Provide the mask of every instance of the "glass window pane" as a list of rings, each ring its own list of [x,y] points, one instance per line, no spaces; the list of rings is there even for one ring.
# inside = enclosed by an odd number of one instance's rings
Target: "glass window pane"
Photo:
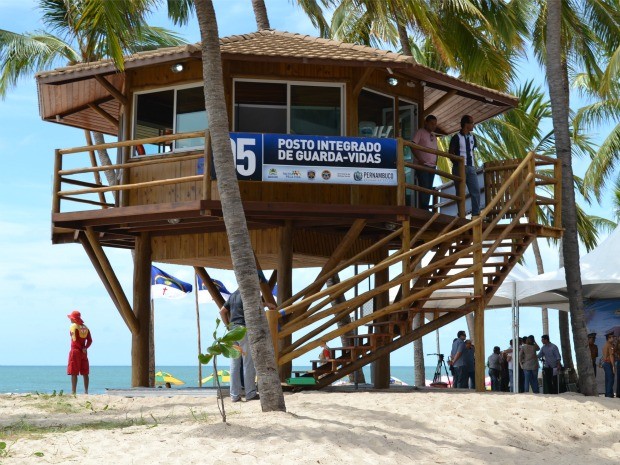
[[[365,90],[361,90],[358,100],[358,135],[365,137],[394,137],[394,98]]]
[[[237,81],[235,85],[234,126],[236,132],[277,133],[285,134],[287,130],[287,88],[285,83],[246,82]]]
[[[311,135],[341,136],[341,87],[330,87],[291,85],[291,119],[290,126],[292,134]]]
[[[181,89],[177,91],[176,133],[202,131],[208,128],[207,115],[205,109],[204,89],[203,86],[199,86],[186,89]],[[204,146],[204,138],[194,138],[190,139],[185,139],[176,141],[176,149],[196,148]]]
[[[407,140],[411,140],[416,132],[418,124],[417,106],[415,103],[399,100],[399,120],[400,136]]]
[[[164,134],[168,134],[172,132],[174,117],[174,89],[165,91],[139,94],[136,99],[136,119],[133,137],[135,139],[140,139],[159,136]],[[149,144],[147,145],[141,145],[136,148],[137,155],[145,155],[161,153],[165,151],[165,147],[161,144]]]

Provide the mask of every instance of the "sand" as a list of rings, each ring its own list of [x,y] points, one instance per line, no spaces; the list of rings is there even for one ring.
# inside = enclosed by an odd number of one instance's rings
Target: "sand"
[[[572,393],[553,396],[527,394],[487,393],[424,390],[405,392],[306,392],[285,395],[287,413],[261,413],[260,401],[233,403],[226,399],[228,424],[222,423],[214,397],[183,396],[134,398],[106,395],[67,397],[0,395],[0,440],[8,445],[0,454],[0,464],[70,464],[95,465],[154,464],[291,464],[504,464],[620,464],[620,399],[588,398]]]

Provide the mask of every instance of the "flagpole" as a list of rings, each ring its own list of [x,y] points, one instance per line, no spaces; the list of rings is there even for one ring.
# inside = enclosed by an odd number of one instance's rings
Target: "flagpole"
[[[198,290],[199,292],[197,275],[198,274],[194,273],[195,281],[195,303],[197,323],[197,336],[198,354],[201,355],[201,338],[200,321],[200,317],[198,295]],[[199,387],[202,387],[202,366],[199,360],[198,367],[198,381]]]

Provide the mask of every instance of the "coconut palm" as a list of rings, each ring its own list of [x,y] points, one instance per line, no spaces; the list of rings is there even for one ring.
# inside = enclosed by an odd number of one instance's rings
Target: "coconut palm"
[[[202,42],[202,57],[205,97],[205,102],[212,142],[214,163],[218,179],[218,187],[234,270],[244,304],[249,339],[260,385],[261,405],[263,411],[285,411],[284,399],[275,361],[275,356],[267,322],[261,305],[260,290],[255,260],[244,213],[232,155],[228,129],[228,113],[226,108],[221,57],[217,21],[211,0],[195,0],[195,4]]]
[[[589,74],[596,74],[596,60],[591,60],[592,56],[587,55],[593,50],[595,44],[590,41],[590,29],[584,28],[578,38],[584,41],[575,41],[577,37],[568,35],[568,29],[561,20],[570,13],[579,11],[571,1],[549,0],[541,6],[541,16],[546,15],[544,36],[546,47],[538,49],[540,54],[544,49],[548,84],[552,108],[557,158],[562,162],[562,223],[564,230],[562,245],[570,307],[571,321],[578,369],[580,374],[579,383],[581,392],[586,395],[598,395],[588,347],[580,272],[575,194],[572,184],[573,177],[569,117],[568,58],[578,48],[583,54],[572,63],[583,65]],[[575,15],[576,24],[587,25],[587,10],[583,9],[580,17]],[[583,2],[585,8],[591,7],[590,2]]]
[[[527,31],[526,10],[521,2],[491,2],[476,0],[448,0],[441,2],[428,2],[405,0],[342,0],[334,10],[332,18],[332,36],[341,40],[375,46],[385,43],[395,46],[400,43],[403,53],[415,56],[415,44],[429,42],[438,62],[448,69],[457,70],[464,79],[497,89],[505,89],[512,78],[514,59],[522,48],[524,35]],[[409,43],[409,34],[414,44]]]
[[[2,97],[24,77],[31,77],[35,72],[47,70],[57,67],[109,58],[114,60],[118,68],[122,69],[123,55],[127,53],[184,43],[177,34],[162,28],[149,26],[143,18],[147,11],[145,0],[121,0],[114,2],[98,0],[39,0],[38,7],[42,14],[42,21],[47,30],[22,33],[0,30],[0,93]],[[110,165],[111,161],[106,150],[98,151],[101,165]],[[109,185],[116,184],[116,175],[112,169],[105,172]],[[96,144],[104,143],[103,134],[93,131],[93,138]]]

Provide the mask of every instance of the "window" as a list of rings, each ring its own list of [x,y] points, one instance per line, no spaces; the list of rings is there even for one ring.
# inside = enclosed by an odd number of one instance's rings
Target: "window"
[[[394,98],[389,96],[385,95],[365,89],[360,92],[358,100],[358,135],[364,137],[394,137]]]
[[[234,87],[234,131],[241,132],[273,133],[309,135],[342,135],[343,84],[292,83],[236,80]]]
[[[170,89],[139,93],[135,97],[135,116],[133,138],[138,139],[161,136],[176,133],[198,131],[208,128],[208,123],[204,103],[204,96],[203,85],[193,85]],[[137,155],[148,155],[165,153],[175,150],[184,150],[203,147],[205,138],[182,139],[174,143],[147,144],[136,148]]]

